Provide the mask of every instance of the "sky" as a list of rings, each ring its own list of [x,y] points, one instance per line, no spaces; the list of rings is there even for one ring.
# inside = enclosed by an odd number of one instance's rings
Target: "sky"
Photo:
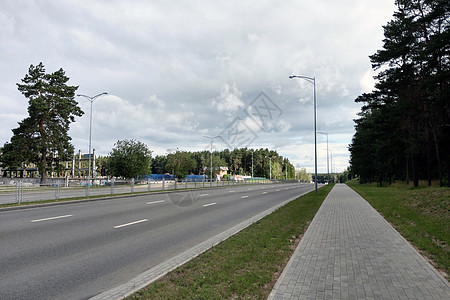
[[[12,130],[27,116],[28,100],[17,90],[17,86],[28,72],[28,66],[43,63],[48,74],[63,69],[69,78],[69,85],[79,86],[77,93],[92,96],[107,91],[108,95],[96,98],[92,106],[92,146],[98,155],[107,155],[118,140],[133,139],[145,143],[154,155],[164,155],[175,149],[191,151],[209,150],[212,136],[214,150],[246,147],[250,149],[268,148],[289,159],[295,165],[314,173],[314,85],[316,90],[318,173],[327,173],[327,151],[330,171],[341,172],[349,166],[349,146],[354,132],[354,121],[361,106],[353,101],[362,93],[372,91],[374,82],[369,56],[382,47],[383,26],[390,20],[395,9],[394,0],[361,0],[211,1],[189,0],[169,1],[35,0],[0,0],[0,145],[10,141]],[[69,133],[76,152],[88,153],[90,103],[85,97],[75,97],[85,114],[71,124]],[[316,81],[297,78],[289,79],[290,75],[306,76]]]

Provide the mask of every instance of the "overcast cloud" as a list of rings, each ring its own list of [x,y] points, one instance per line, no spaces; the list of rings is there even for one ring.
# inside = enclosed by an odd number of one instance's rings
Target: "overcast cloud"
[[[353,102],[359,94],[373,90],[373,82],[369,56],[382,47],[383,27],[391,18],[395,8],[393,0],[235,1],[101,1],[59,0],[37,1],[1,0],[0,5],[0,145],[8,142],[17,123],[27,116],[27,100],[17,89],[16,85],[26,74],[30,65],[43,62],[48,73],[63,68],[70,79],[70,84],[79,86],[78,93],[92,96],[104,91],[110,94],[94,101],[93,109],[92,145],[98,154],[107,155],[117,140],[135,139],[146,143],[156,156],[175,148],[193,151],[209,149],[209,141],[202,136],[222,136],[213,145],[218,149],[237,146],[274,149],[294,163],[312,172],[314,168],[313,85],[303,80],[287,78],[292,74],[316,77],[317,99],[317,131],[328,132],[334,171],[342,171],[348,166],[349,154],[347,148],[354,132],[353,120],[361,107]],[[71,125],[70,133],[75,149],[88,153],[90,103],[84,98],[76,98],[85,114]],[[326,172],[326,137],[318,133],[318,172]],[[254,101],[262,91],[269,111],[261,108],[261,99]],[[228,134],[234,129],[241,130],[234,137]]]

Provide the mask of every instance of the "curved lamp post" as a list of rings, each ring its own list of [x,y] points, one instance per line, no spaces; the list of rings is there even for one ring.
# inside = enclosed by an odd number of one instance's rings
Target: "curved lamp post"
[[[88,173],[87,190],[87,195],[89,198],[89,192],[91,176],[91,146],[92,126],[92,109],[94,100],[100,96],[106,95],[109,93],[105,92],[102,92],[104,93],[101,93],[91,97],[86,95],[81,94],[77,94],[78,97],[83,97],[89,100],[90,102],[90,118],[89,137],[89,165],[88,169],[89,169]]]
[[[305,80],[313,84],[314,86],[314,134],[315,152],[315,192],[317,192],[317,144],[317,140],[316,121],[316,88],[315,77],[311,77],[298,75],[293,75],[289,76],[290,79],[295,78],[297,78]]]

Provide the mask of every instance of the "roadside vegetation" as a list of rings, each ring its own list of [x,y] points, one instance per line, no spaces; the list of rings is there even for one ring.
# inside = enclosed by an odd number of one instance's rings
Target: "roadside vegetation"
[[[440,185],[450,187],[450,145],[449,141],[450,131],[450,68],[449,57],[450,41],[449,37],[450,29],[449,17],[450,13],[450,5],[448,0],[403,0],[394,2],[397,7],[392,19],[384,27],[384,37],[381,48],[369,57],[373,71],[377,72],[375,88],[372,92],[360,95],[355,101],[362,106],[355,124],[355,133],[349,146],[352,177],[358,176],[363,183],[377,181],[381,185],[396,179],[407,181],[411,178],[413,186],[418,186],[420,180],[426,180],[430,186],[432,180],[439,180]]]
[[[268,296],[306,229],[333,185],[330,184],[319,189],[317,193],[311,192],[291,202],[216,246],[141,290],[132,295],[127,299],[264,299]]]
[[[446,187],[439,187],[439,182],[435,182],[433,186],[424,186],[416,188],[412,187],[403,183],[398,183],[387,186],[380,187],[375,184],[359,184],[357,180],[353,180],[346,183],[365,199],[390,223],[395,227],[397,231],[418,249],[421,254],[428,258],[435,267],[449,280],[450,268],[450,188]]]

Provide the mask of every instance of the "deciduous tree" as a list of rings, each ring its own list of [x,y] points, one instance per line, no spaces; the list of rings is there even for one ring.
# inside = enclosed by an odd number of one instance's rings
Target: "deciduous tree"
[[[152,151],[147,146],[147,145],[139,141],[133,140],[119,140],[115,145],[109,156],[109,164],[111,175],[130,179],[132,178],[136,178],[141,175],[146,175],[151,173],[151,169]]]

